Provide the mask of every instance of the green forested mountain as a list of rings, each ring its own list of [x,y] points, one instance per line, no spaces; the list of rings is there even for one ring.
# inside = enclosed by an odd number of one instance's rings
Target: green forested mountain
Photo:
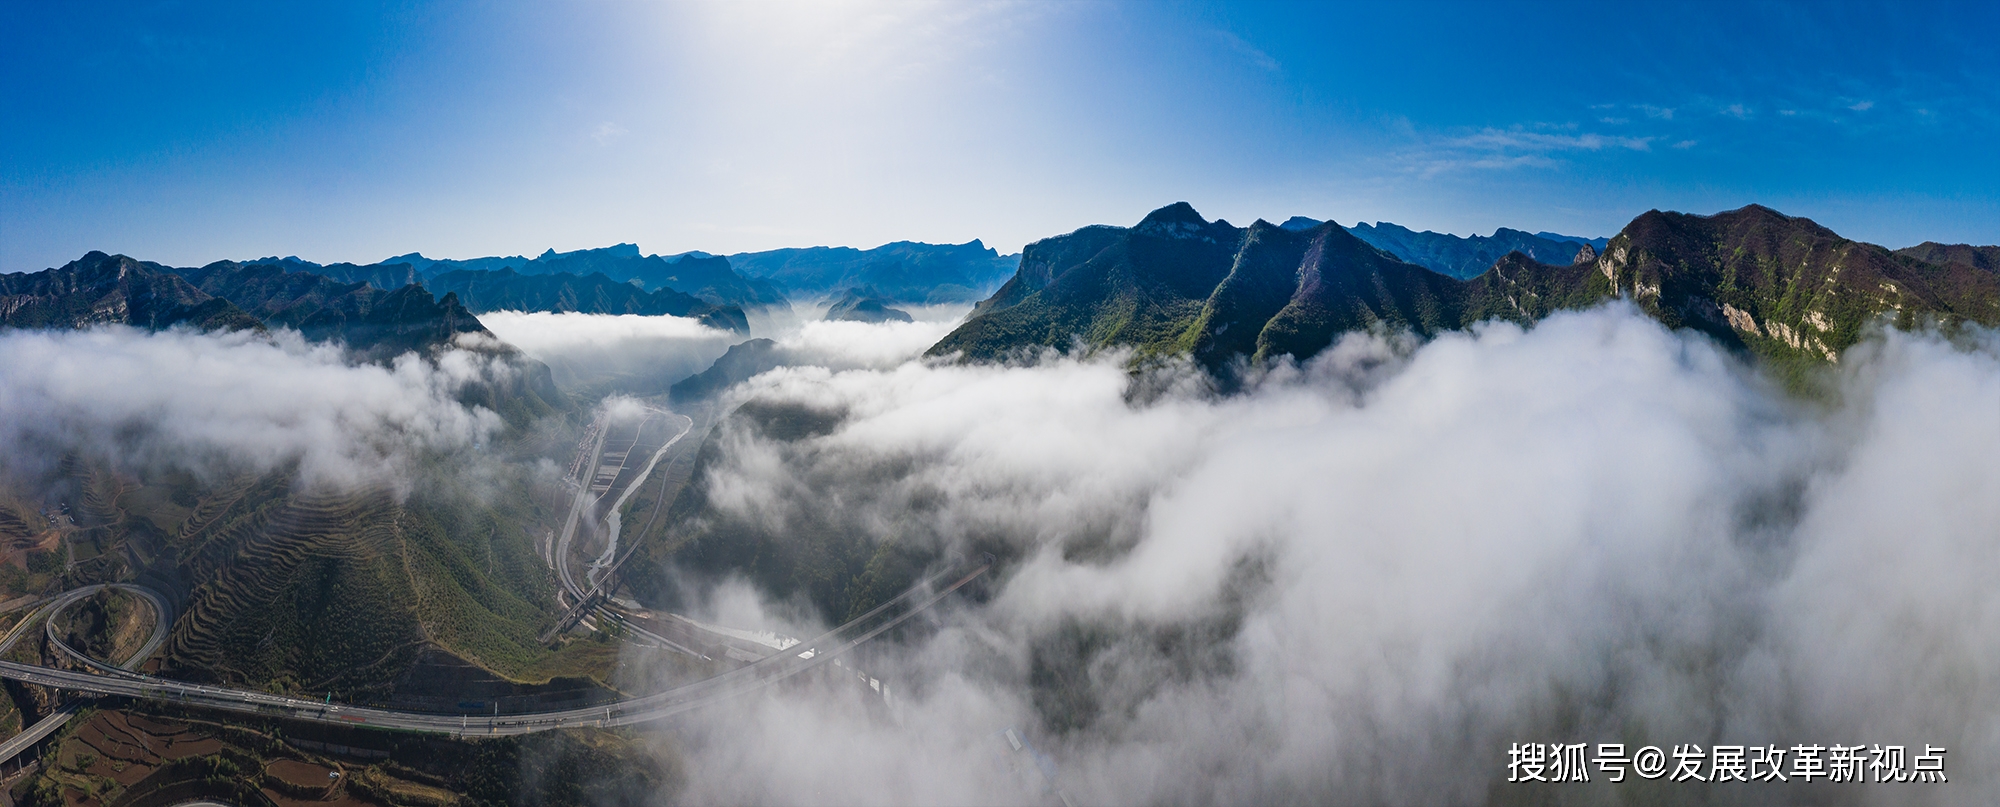
[[[970,320],[930,349],[933,356],[960,353],[971,359],[995,359],[1025,347],[1134,346],[1141,358],[1189,352],[1214,367],[1234,356],[1313,355],[1340,332],[1381,322],[1411,326],[1427,333],[1460,325],[1466,303],[1460,282],[1396,258],[1365,243],[1332,222],[1297,232],[1259,221],[1246,229],[1202,219],[1190,205],[1180,203],[1155,211],[1134,228],[1094,227],[1032,244],[1024,250],[1021,270],[993,298],[981,303]]]
[[[2000,274],[1957,263],[1937,264],[1845,238],[1805,218],[1787,216],[1759,205],[1709,216],[1652,211],[1638,217],[1613,238],[1594,266],[1619,292],[1671,327],[1692,327],[1780,360],[1836,360],[1838,353],[1858,341],[1869,324],[1878,321],[1905,328],[1927,323],[2000,323]]]
[[[102,324],[122,324],[156,330],[184,324],[203,330],[261,328],[259,320],[232,303],[198,289],[162,265],[94,251],[62,267],[41,272],[0,275],[0,326],[27,328],[79,328]]]
[[[1574,265],[1547,265],[1515,251],[1469,280],[1459,280],[1398,259],[1331,223],[1295,231],[1259,221],[1247,229],[1204,220],[1184,202],[1155,211],[1134,228],[1090,227],[1027,246],[1017,275],[975,310],[973,317],[929,351],[988,361],[1026,348],[1135,348],[1139,359],[1188,353],[1212,368],[1240,355],[1259,362],[1283,355],[1309,359],[1344,332],[1382,324],[1430,334],[1491,318],[1530,323],[1558,310],[1585,307],[1618,295],[1670,326],[1696,328],[1775,360],[1828,361],[1859,339],[1868,323],[1880,320],[1905,328],[1924,321],[2000,323],[2000,276],[1975,261],[1938,263],[1849,240],[1811,222],[1755,205],[1710,216],[1652,211],[1637,218],[1608,243],[1602,255]]]

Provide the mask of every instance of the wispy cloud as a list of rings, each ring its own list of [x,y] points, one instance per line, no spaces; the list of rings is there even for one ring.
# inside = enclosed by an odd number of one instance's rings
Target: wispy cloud
[[[1405,164],[1425,178],[1457,170],[1503,170],[1527,167],[1546,168],[1559,165],[1561,154],[1618,151],[1650,151],[1657,137],[1612,135],[1592,132],[1560,131],[1571,127],[1544,126],[1540,131],[1526,127],[1506,128],[1487,128],[1466,134],[1436,138],[1405,156]]]
[[[1873,101],[1869,100],[1864,100],[1848,106],[1848,109],[1858,112],[1870,110],[1875,105]]]
[[[1233,50],[1245,57],[1253,64],[1262,69],[1272,72],[1279,72],[1283,69],[1281,63],[1266,52],[1234,33],[1218,29],[1214,33]]]
[[[606,121],[598,125],[591,134],[592,139],[601,146],[616,140],[629,133],[626,128],[614,122]]]
[[[1449,143],[1459,147],[1498,149],[1520,149],[1542,151],[1580,150],[1595,151],[1611,148],[1622,148],[1641,151],[1649,150],[1652,137],[1632,137],[1603,135],[1592,133],[1570,135],[1552,134],[1520,130],[1506,130],[1489,128],[1472,135],[1451,139]]]

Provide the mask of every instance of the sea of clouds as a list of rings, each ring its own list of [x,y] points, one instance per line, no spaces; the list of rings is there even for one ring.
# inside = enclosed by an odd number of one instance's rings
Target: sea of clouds
[[[1884,333],[1847,352],[1818,396],[1790,393],[1701,335],[1670,332],[1625,304],[1555,316],[1531,329],[1496,323],[1423,343],[1399,334],[1352,334],[1313,362],[1273,369],[1236,394],[1218,395],[1186,368],[1136,380],[1119,354],[981,367],[918,358],[964,311],[940,311],[911,323],[764,323],[794,362],[744,383],[727,400],[791,403],[840,416],[832,432],[784,442],[724,420],[707,482],[711,511],[782,535],[812,519],[854,526],[866,539],[929,546],[946,557],[999,546],[1005,559],[979,595],[953,597],[905,642],[873,645],[854,660],[895,694],[818,681],[774,689],[650,728],[687,778],[659,800],[695,803],[1392,803],[1629,802],[1961,804],[2000,799],[2000,336]],[[80,446],[138,461],[264,470],[295,462],[307,478],[354,486],[399,477],[417,457],[476,446],[502,429],[497,416],[454,399],[460,388],[519,369],[480,352],[366,365],[287,333],[212,335],[102,328],[84,332],[0,332],[0,450],[17,469]],[[1525,743],[1898,745],[1947,747],[1948,785],[1605,783],[1602,774],[1549,795],[1505,784],[1508,747]],[[501,338],[584,379],[698,371],[739,337],[668,318],[482,315]],[[714,580],[695,612],[722,624],[807,635],[825,623],[807,605],[734,580]]]
[[[338,345],[308,343],[295,332],[204,334],[179,329],[155,333],[118,325],[79,331],[0,330],[0,460],[7,470],[30,475],[46,472],[72,451],[94,460],[114,458],[129,470],[175,468],[212,476],[296,467],[304,484],[350,488],[375,485],[406,486],[422,458],[473,448],[503,428],[500,417],[486,408],[465,406],[456,397],[467,384],[507,380],[519,369],[492,353],[451,349],[430,360],[410,353],[385,364],[357,363]]]
[[[660,730],[687,759],[685,800],[698,803],[1346,803],[1627,802],[1975,803],[2000,794],[2000,447],[2000,338],[1887,333],[1848,352],[1820,397],[1790,394],[1703,336],[1670,332],[1626,305],[1555,316],[1530,330],[1497,323],[1430,341],[1357,333],[1305,366],[1279,369],[1238,395],[1217,396],[1191,380],[1139,398],[1119,355],[1005,367],[913,362],[869,369],[782,368],[752,380],[735,395],[843,413],[833,432],[786,443],[724,426],[725,460],[710,468],[711,508],[780,536],[811,519],[857,525],[875,540],[930,542],[948,554],[1000,539],[1011,552],[984,600],[958,598],[921,640],[873,649],[859,663],[898,693],[890,710],[858,686],[800,686],[717,708]],[[1732,784],[1594,781],[1543,794],[1506,784],[1509,745],[1526,742],[1646,745],[1867,744],[1946,747],[1949,784]],[[726,624],[762,623],[806,636],[818,626],[798,600],[772,599],[739,583],[720,586],[704,613]],[[1010,727],[1047,759],[1045,768],[1003,738]]]

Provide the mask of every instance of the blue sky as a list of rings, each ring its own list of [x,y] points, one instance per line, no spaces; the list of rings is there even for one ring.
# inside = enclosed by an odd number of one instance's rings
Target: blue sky
[[[1706,213],[1756,202],[1815,219],[1849,236],[1899,247],[1923,240],[2000,243],[1999,6],[1892,4],[1367,4],[1036,2],[601,3],[61,4],[4,0],[0,43],[0,271],[39,271],[96,248],[179,265],[274,254],[364,262],[411,250],[452,258],[637,242],[650,253],[982,238],[1003,249],[1095,222],[1124,224],[1177,199],[1237,223],[1302,215],[1472,234],[1501,226],[1606,236],[1649,207]]]

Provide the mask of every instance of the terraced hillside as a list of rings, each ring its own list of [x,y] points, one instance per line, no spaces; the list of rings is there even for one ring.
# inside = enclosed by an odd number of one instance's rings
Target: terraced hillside
[[[554,610],[552,585],[524,526],[536,520],[531,504],[511,509],[480,507],[433,494],[398,503],[386,493],[310,493],[294,491],[285,475],[275,475],[224,487],[201,501],[173,541],[181,577],[194,583],[168,642],[163,671],[175,677],[255,686],[288,693],[332,693],[336,699],[380,702],[426,650],[443,650],[512,680],[543,681],[568,669],[561,654],[552,654],[534,641]]]

